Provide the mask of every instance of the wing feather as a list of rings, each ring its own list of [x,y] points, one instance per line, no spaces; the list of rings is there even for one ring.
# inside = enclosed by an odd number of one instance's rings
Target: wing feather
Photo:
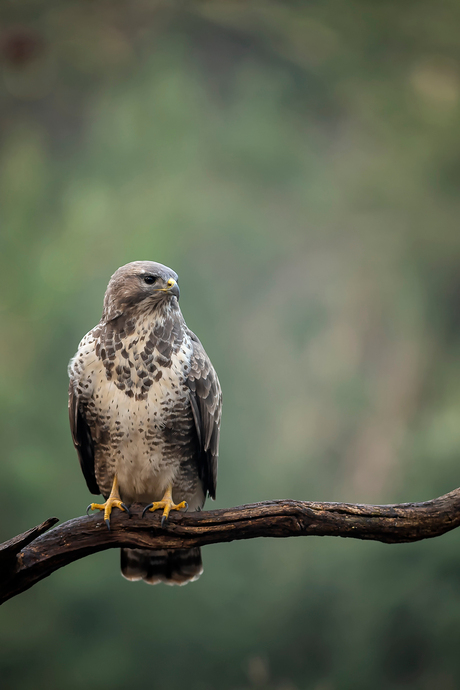
[[[89,426],[86,421],[83,408],[80,402],[78,394],[76,390],[75,382],[71,379],[69,387],[69,415],[72,438],[79,458],[81,468],[87,484],[89,491],[94,494],[99,494],[101,493],[97,483],[95,474],[94,451],[94,445]]]
[[[222,400],[221,389],[217,375],[200,341],[190,330],[189,332],[193,345],[193,352],[191,360],[191,368],[187,380],[191,393],[191,405],[201,451],[199,470],[205,492],[208,492],[211,498],[215,498],[216,492],[218,458]]]

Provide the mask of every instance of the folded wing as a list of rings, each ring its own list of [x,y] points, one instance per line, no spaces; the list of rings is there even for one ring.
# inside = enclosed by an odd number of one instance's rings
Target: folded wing
[[[201,451],[201,456],[199,460],[199,470],[204,490],[211,498],[215,498],[216,492],[218,454],[221,416],[222,398],[220,384],[216,373],[200,341],[190,330],[189,332],[193,345],[193,352],[190,371],[188,375],[187,382],[191,392],[191,404]]]

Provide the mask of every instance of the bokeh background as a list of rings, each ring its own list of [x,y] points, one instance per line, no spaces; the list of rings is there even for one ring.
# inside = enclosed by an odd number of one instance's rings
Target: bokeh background
[[[63,521],[82,514],[90,499],[71,441],[67,418],[67,364],[83,335],[98,322],[107,279],[117,267],[131,260],[152,259],[172,266],[180,275],[182,309],[190,327],[200,336],[219,373],[225,395],[217,508],[274,498],[380,503],[429,500],[460,485],[460,4],[457,0],[276,2],[41,1],[2,2],[0,41],[1,94],[0,359],[1,391],[0,538],[7,539],[55,514]],[[2,688],[42,690],[133,687],[202,690],[386,690],[460,687],[460,546],[459,532],[413,545],[386,545],[328,538],[262,540],[205,547],[205,573],[198,582],[181,589],[128,583],[120,577],[117,550],[105,552],[70,565],[2,607],[0,614],[0,676]]]

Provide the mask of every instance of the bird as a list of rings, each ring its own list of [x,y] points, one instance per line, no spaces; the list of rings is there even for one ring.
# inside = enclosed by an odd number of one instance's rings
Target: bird
[[[88,509],[103,511],[105,523],[110,530],[110,515],[115,508],[128,513],[130,503],[145,503],[144,515],[157,510],[162,511],[162,527],[166,524],[171,511],[201,511],[207,496],[215,499],[222,403],[221,387],[216,373],[199,339],[187,326],[179,306],[178,274],[168,267],[154,261],[134,261],[118,268],[110,278],[104,298],[101,321],[84,336],[69,364],[69,415],[72,438],[89,491],[104,496],[104,503],[91,503]],[[182,585],[197,579],[203,571],[200,548],[157,550],[122,548],[121,553],[121,574],[129,580]]]

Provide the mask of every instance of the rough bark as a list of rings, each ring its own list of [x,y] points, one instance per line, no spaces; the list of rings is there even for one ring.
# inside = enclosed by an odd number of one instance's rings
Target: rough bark
[[[423,503],[409,503],[379,506],[355,504],[308,502],[289,500],[278,500],[240,506],[234,508],[186,514],[173,513],[163,529],[160,514],[149,513],[142,517],[142,505],[131,505],[131,517],[117,510],[112,513],[111,530],[107,529],[100,514],[73,519],[48,531],[59,520],[52,517],[40,525],[0,545],[0,603],[24,591],[56,570],[74,561],[96,552],[115,547],[125,547],[175,549],[258,537],[323,536],[335,536],[374,540],[389,543],[410,542],[438,536],[460,525],[460,488],[440,497]]]

